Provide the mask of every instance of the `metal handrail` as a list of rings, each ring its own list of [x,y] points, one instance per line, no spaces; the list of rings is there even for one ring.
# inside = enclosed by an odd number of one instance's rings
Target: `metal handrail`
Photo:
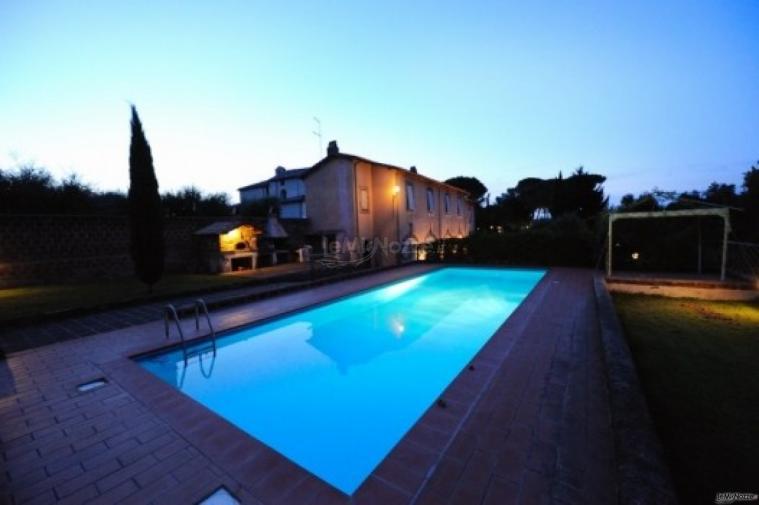
[[[169,316],[171,315],[176,325],[180,338],[182,346],[184,362],[186,367],[188,361],[187,354],[186,344],[184,336],[176,309],[172,304],[166,304],[164,312],[165,332],[165,336],[168,340],[169,336]]]
[[[211,335],[213,347],[214,356],[216,352],[216,335],[213,327],[208,309],[206,304],[202,298],[198,298],[195,302],[195,322],[196,330],[199,330],[200,325],[199,320],[200,310],[202,310],[206,318],[207,322]]]

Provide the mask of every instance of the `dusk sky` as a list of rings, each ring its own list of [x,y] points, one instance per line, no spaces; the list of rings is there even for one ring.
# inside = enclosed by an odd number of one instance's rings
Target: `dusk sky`
[[[34,161],[60,176],[75,172],[100,189],[126,189],[128,182],[129,102],[136,103],[153,151],[157,175],[162,191],[193,184],[206,191],[227,191],[236,202],[236,188],[272,175],[276,165],[299,167],[313,165],[321,156],[313,116],[322,120],[324,142],[336,138],[343,151],[402,166],[416,165],[421,173],[440,179],[469,174],[480,178],[495,196],[527,176],[550,177],[579,167],[608,176],[606,188],[616,201],[623,193],[652,189],[704,189],[712,180],[740,184],[741,174],[759,159],[759,1],[669,2],[395,2],[40,2],[0,1],[0,168],[10,168],[18,161]]]

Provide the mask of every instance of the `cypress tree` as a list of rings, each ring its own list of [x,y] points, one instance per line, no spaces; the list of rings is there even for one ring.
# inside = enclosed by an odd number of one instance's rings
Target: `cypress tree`
[[[130,234],[130,251],[137,277],[148,286],[150,291],[155,283],[161,278],[164,268],[164,242],[161,203],[150,147],[143,131],[142,125],[134,105],[132,105],[130,154],[129,158],[130,176],[130,185],[128,195],[128,207]]]

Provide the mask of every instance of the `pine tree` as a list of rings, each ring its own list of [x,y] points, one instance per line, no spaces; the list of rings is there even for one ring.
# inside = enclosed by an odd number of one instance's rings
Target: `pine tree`
[[[130,176],[130,185],[128,195],[128,206],[130,233],[130,251],[137,277],[148,286],[150,291],[155,283],[161,278],[164,268],[164,242],[161,203],[150,147],[144,134],[136,108],[132,106],[130,154],[129,158]]]

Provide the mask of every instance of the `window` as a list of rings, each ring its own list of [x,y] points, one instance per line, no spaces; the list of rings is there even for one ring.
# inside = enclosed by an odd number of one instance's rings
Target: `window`
[[[280,197],[283,201],[284,200],[287,198],[287,193],[286,189],[281,189],[280,193]]]
[[[427,211],[431,213],[432,212],[434,211],[434,193],[432,189],[433,188],[427,188],[426,192],[427,204]]]
[[[408,211],[415,211],[415,204],[414,187],[412,183],[408,182],[406,184],[406,207]]]
[[[462,212],[462,204],[463,202],[462,197],[463,196],[459,195],[457,197],[457,207],[456,205],[457,211],[457,215],[459,215],[460,216]]]
[[[367,187],[361,187],[359,191],[359,207],[361,212],[369,213],[369,193]]]
[[[450,213],[450,197],[449,193],[445,193],[444,198],[444,210],[446,214]]]

